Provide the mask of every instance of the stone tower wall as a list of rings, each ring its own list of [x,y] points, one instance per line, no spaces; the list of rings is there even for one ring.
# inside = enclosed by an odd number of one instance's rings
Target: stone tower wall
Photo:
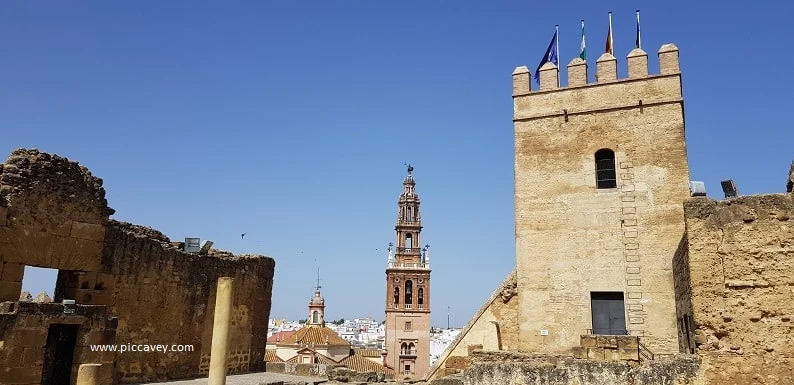
[[[636,49],[628,55],[629,79],[618,79],[617,58],[605,53],[597,62],[597,83],[587,83],[587,64],[577,58],[569,64],[569,86],[557,87],[558,69],[549,62],[540,69],[540,90],[531,90],[531,75],[526,67],[518,67],[513,74],[515,141],[515,200],[517,279],[519,295],[519,350],[525,352],[564,352],[579,344],[579,336],[592,328],[590,291],[623,291],[626,304],[626,326],[630,333],[642,336],[644,341],[655,354],[678,352],[672,269],[672,260],[684,234],[683,201],[689,197],[689,176],[685,142],[683,102],[677,48],[669,43],[658,50],[661,74],[648,75],[647,53]],[[596,189],[594,153],[605,148],[615,151],[617,189]]]

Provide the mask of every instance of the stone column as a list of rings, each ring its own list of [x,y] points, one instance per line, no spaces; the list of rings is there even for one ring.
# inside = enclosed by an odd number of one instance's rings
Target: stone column
[[[218,281],[215,302],[215,308],[210,361],[208,385],[226,385],[226,380],[229,332],[232,309],[233,295],[233,278],[227,277],[221,277]]]
[[[99,376],[99,369],[101,366],[101,364],[81,364],[78,369],[77,377],[76,381],[76,385],[101,385],[98,378]]]

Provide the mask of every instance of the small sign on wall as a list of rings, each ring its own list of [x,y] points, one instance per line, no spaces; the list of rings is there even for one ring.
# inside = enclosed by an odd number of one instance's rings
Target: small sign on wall
[[[543,336],[547,336],[549,335],[549,331],[544,329],[545,330],[540,330],[540,335]]]

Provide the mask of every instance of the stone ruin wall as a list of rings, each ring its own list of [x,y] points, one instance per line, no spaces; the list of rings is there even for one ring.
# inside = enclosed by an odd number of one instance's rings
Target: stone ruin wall
[[[694,356],[669,358],[645,362],[640,364],[623,361],[581,360],[566,356],[544,355],[536,355],[502,352],[473,352],[473,365],[461,376],[462,384],[469,385],[521,385],[528,384],[563,385],[705,385],[698,372],[698,360]]]
[[[110,314],[118,319],[117,344],[194,344],[194,352],[155,353],[129,352],[117,355],[117,377],[120,382],[151,381],[189,377],[207,373],[212,332],[215,284],[220,276],[235,277],[234,298],[229,363],[230,373],[263,369],[274,265],[273,259],[259,256],[238,256],[216,251],[204,256],[186,254],[159,231],[108,219],[115,211],[108,207],[101,179],[94,177],[86,168],[64,158],[32,150],[16,150],[0,170],[0,301],[18,301],[25,265],[59,269],[54,301],[66,298],[75,299],[78,304],[107,305]]]
[[[500,285],[486,302],[484,306],[477,312],[469,323],[457,336],[432,367],[428,376],[429,380],[438,379],[453,374],[460,373],[470,366],[469,355],[475,350],[499,350],[501,341],[501,350],[518,351],[518,303],[515,271],[513,271]],[[497,327],[494,323],[498,324],[499,330],[497,334]]]
[[[99,384],[110,384],[113,377],[113,363],[116,357],[113,353],[92,351],[89,346],[93,344],[115,344],[116,320],[107,318],[107,308],[102,306],[77,306],[73,314],[64,314],[64,305],[52,303],[5,302],[0,304],[0,361],[4,366],[0,373],[0,384],[37,385],[42,383],[42,368],[48,336],[48,327],[53,324],[69,324],[78,326],[77,341],[74,353],[74,362],[90,362],[103,364],[99,374]],[[76,375],[79,364],[72,365],[72,377]]]
[[[748,196],[716,201],[706,198],[693,198],[684,203],[689,246],[686,258],[689,266],[689,285],[681,285],[691,290],[691,302],[682,304],[682,308],[691,307],[693,316],[693,338],[703,362],[703,370],[710,384],[794,384],[794,272],[794,194],[772,194],[768,195]]]

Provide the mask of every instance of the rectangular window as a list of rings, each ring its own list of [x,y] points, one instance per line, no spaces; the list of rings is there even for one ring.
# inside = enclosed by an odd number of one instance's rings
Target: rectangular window
[[[406,321],[405,324],[404,330],[408,331],[412,330],[412,322],[410,321]]]
[[[624,335],[628,334],[626,327],[624,297],[623,292],[591,292],[591,300],[592,322],[593,334],[602,335]]]

